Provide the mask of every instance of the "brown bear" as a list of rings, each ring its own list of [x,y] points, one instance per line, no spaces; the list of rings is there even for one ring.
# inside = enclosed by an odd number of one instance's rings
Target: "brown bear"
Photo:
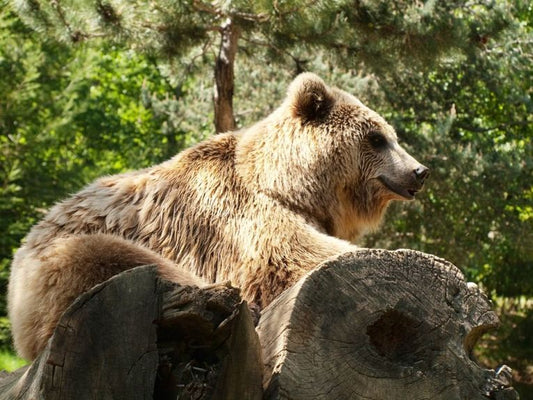
[[[317,76],[304,72],[291,84],[286,99],[279,108],[263,120],[244,130],[217,135],[183,152],[166,162],[144,170],[99,179],[68,199],[55,205],[41,222],[33,228],[14,257],[8,293],[9,309],[15,345],[21,356],[32,359],[43,349],[61,314],[78,295],[123,270],[146,264],[157,264],[161,275],[183,284],[203,284],[229,281],[241,288],[244,299],[265,306],[310,270],[330,257],[356,249],[351,243],[368,230],[377,227],[390,200],[412,200],[424,183],[428,170],[400,147],[394,130],[383,118],[346,92],[328,86]]]

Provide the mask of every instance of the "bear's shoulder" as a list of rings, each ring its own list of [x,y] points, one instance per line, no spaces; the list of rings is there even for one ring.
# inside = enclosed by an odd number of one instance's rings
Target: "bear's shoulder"
[[[190,162],[215,161],[229,161],[234,160],[235,152],[238,139],[236,133],[226,133],[215,135],[199,143],[178,156],[181,161]]]

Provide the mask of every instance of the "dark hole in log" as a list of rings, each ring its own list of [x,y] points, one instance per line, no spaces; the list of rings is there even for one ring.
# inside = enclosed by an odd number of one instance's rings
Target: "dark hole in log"
[[[198,344],[179,342],[172,343],[158,343],[159,349],[159,364],[157,373],[153,399],[158,400],[192,399],[199,400],[209,399],[213,397],[220,370],[221,360],[216,356],[216,352],[208,343]]]
[[[162,300],[162,311],[159,319],[153,322],[157,325],[157,344],[159,356],[159,363],[156,377],[153,399],[158,400],[204,400],[218,398],[217,392],[224,384],[222,380],[227,370],[227,360],[232,349],[228,342],[235,326],[236,320],[240,313],[235,312],[241,303],[238,289],[222,286],[204,290],[192,287],[168,285]]]
[[[158,322],[158,328],[157,332],[158,340],[159,364],[155,383],[154,400],[173,400],[177,399],[192,400],[205,400],[213,397],[221,367],[221,362],[227,355],[227,348],[221,344],[230,336],[229,323],[226,328],[222,327],[215,328],[224,315],[223,311],[202,316],[187,312],[177,313],[171,318]],[[218,322],[209,321],[207,317]]]
[[[382,316],[371,325],[367,327],[367,335],[369,336],[370,342],[380,356],[384,357],[394,362],[407,363],[413,363],[416,359],[415,354],[418,349],[416,343],[418,335],[417,333],[420,325],[418,321],[396,310],[391,310],[385,312]]]

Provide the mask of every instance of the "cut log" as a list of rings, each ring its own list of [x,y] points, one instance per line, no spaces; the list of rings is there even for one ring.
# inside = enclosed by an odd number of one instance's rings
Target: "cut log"
[[[206,288],[182,286],[159,279],[154,267],[142,267],[119,274],[79,297],[65,313],[43,353],[28,367],[0,379],[0,399],[194,399],[201,400],[266,399],[373,399],[377,400],[458,399],[516,399],[517,395],[511,386],[509,369],[504,366],[496,372],[479,367],[472,358],[472,349],[479,337],[499,323],[488,301],[474,285],[466,283],[460,271],[450,263],[436,257],[413,251],[361,250],[329,261],[312,271],[263,310],[256,334],[247,304],[242,302],[237,289],[222,284]]]
[[[498,320],[487,299],[474,285],[466,283],[462,274],[455,266],[439,258],[414,251],[361,250],[352,254],[346,254],[323,264],[286,291],[264,310],[257,329],[263,349],[265,399],[376,399],[414,400],[419,399],[514,399],[518,396],[510,386],[507,367],[496,372],[480,368],[472,358],[472,349],[479,337],[488,330],[497,326]]]
[[[202,289],[177,285],[158,278],[154,267],[140,267],[120,274],[94,288],[77,299],[65,313],[43,353],[29,366],[0,380],[0,399],[213,399],[232,398],[232,393],[242,393],[241,399],[262,399],[260,348],[248,307],[241,301],[238,289],[222,285]]]

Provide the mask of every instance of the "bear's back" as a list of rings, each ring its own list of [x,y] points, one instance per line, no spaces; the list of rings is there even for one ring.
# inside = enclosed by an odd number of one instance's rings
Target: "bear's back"
[[[90,184],[79,192],[52,207],[40,223],[33,227],[26,239],[25,247],[38,250],[46,248],[48,243],[54,238],[72,235],[101,233],[114,235],[152,247],[157,243],[156,239],[170,234],[169,230],[181,227],[190,227],[192,219],[203,213],[211,213],[234,204],[235,197],[242,197],[242,191],[235,175],[234,166],[235,147],[236,139],[234,135],[227,134],[216,136],[180,153],[172,159],[150,168],[101,178]],[[172,221],[177,219],[185,220],[172,227]],[[236,190],[241,190],[238,195]]]

